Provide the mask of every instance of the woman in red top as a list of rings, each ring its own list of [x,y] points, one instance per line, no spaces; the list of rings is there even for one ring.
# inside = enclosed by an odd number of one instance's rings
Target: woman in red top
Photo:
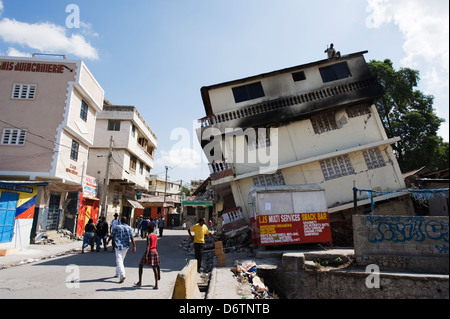
[[[155,225],[151,222],[148,226],[149,233],[147,237],[147,246],[146,251],[141,260],[139,266],[139,281],[133,285],[136,287],[140,287],[142,284],[142,278],[144,264],[146,266],[151,266],[153,269],[155,281],[154,289],[158,289],[158,280],[160,280],[160,263],[159,256],[157,250],[157,236],[153,233]]]

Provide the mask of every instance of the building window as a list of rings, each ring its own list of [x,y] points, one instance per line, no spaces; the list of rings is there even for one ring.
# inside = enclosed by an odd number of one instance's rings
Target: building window
[[[87,122],[88,110],[88,104],[84,101],[82,101],[81,105],[80,118],[85,122]]]
[[[255,83],[233,88],[232,89],[234,97],[236,103],[242,102],[258,98],[263,97],[265,96],[263,88],[261,82],[257,82]]]
[[[293,73],[292,75],[294,82],[296,82],[306,80],[306,77],[304,71],[300,71],[300,72]]]
[[[136,132],[136,128],[134,124],[132,124],[131,134],[133,138],[134,136],[135,138]]]
[[[2,142],[1,140],[2,145],[15,145],[20,146],[25,144],[26,132],[25,130],[17,129],[4,129],[3,131],[2,138]]]
[[[119,120],[109,120],[108,123],[108,131],[120,131],[120,127],[121,121]]]
[[[12,94],[12,98],[15,99],[34,99],[35,97],[36,89],[36,85],[32,84],[14,84],[14,86]]]
[[[363,153],[364,158],[368,168],[370,170],[377,168],[386,166],[386,164],[384,160],[381,152],[379,148],[371,148],[373,149],[364,150]]]
[[[350,159],[348,155],[343,155],[320,161],[321,168],[326,181],[339,178],[345,176],[354,174],[354,170],[351,163]]]
[[[328,113],[324,113],[314,116],[310,118],[315,134],[319,134],[330,131],[338,129],[337,125],[334,112],[326,112]]]
[[[274,174],[259,175],[253,178],[254,187],[255,186],[259,187],[264,186],[272,186],[285,185],[285,181],[281,171],[279,171]]]
[[[323,81],[325,83],[335,81],[341,79],[347,78],[351,76],[351,74],[348,68],[348,66],[346,62],[340,62],[342,63],[335,64],[327,67],[321,68],[319,68],[320,73]]]
[[[134,171],[136,171],[137,163],[137,158],[135,156],[131,155],[130,158],[130,169]]]
[[[71,149],[70,158],[71,160],[76,161],[78,160],[79,147],[79,143],[77,141],[73,140],[72,141],[72,145]]]
[[[352,118],[368,114],[370,114],[370,108],[368,104],[359,104],[361,105],[357,105],[349,107],[346,110],[347,114],[349,118]]]

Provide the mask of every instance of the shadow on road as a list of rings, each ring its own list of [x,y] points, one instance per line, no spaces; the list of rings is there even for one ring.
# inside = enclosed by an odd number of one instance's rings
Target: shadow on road
[[[158,252],[160,256],[160,262],[161,272],[166,272],[181,271],[186,264],[186,253],[183,249],[179,247],[179,242],[187,236],[187,232],[165,230],[166,235],[158,239]],[[68,255],[33,264],[33,266],[65,266],[69,265],[86,266],[97,266],[116,267],[115,258],[115,254],[112,250],[112,245],[110,244],[107,251],[104,251],[102,246],[99,252],[91,252],[90,247],[85,249],[85,253],[70,253]],[[138,268],[141,259],[146,250],[146,240],[135,236],[136,248],[136,253],[132,253],[131,246],[126,256],[124,264],[126,268]],[[97,280],[107,279],[110,277],[105,277]],[[80,246],[83,244],[80,241]]]

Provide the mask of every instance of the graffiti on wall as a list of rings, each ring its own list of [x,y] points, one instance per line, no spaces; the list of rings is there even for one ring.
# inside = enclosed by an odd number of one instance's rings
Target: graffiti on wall
[[[387,241],[396,242],[405,242],[410,241],[421,242],[428,240],[440,242],[440,244],[449,242],[449,222],[447,221],[436,219],[427,219],[423,217],[414,216],[408,217],[410,216],[367,216],[363,225],[368,229],[368,238],[369,242],[374,243]],[[446,248],[448,253],[448,244]]]

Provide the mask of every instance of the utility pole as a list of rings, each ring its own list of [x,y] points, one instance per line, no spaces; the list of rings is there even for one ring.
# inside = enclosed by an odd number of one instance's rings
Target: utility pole
[[[107,162],[105,178],[104,180],[102,193],[101,210],[101,216],[107,217],[106,216],[106,201],[107,195],[109,188],[109,174],[112,156],[112,155],[114,140],[112,135],[110,138],[110,144],[108,157]]]
[[[165,188],[164,192],[163,209],[163,216],[165,220],[166,214],[166,197],[167,185],[167,181],[168,175],[167,177],[168,170],[168,166],[165,166],[166,173],[165,174]]]

